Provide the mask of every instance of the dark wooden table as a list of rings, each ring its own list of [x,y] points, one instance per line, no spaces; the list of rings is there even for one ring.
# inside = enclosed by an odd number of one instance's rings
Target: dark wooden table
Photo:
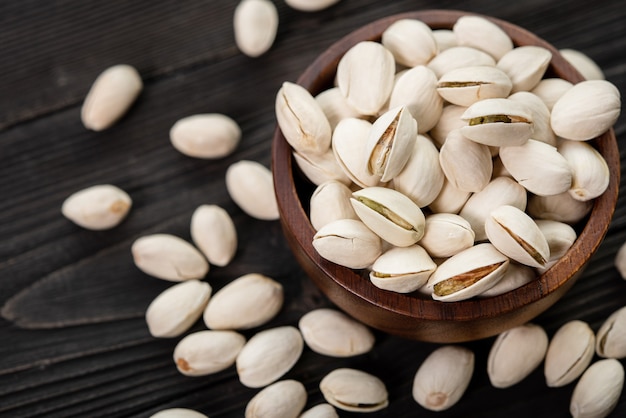
[[[558,48],[575,48],[592,57],[622,92],[626,91],[626,9],[619,1],[544,1],[506,2],[489,0],[465,2],[346,0],[320,13],[300,13],[275,0],[281,18],[276,42],[268,54],[254,60],[239,53],[233,41],[232,16],[236,1],[138,1],[20,0],[0,4],[0,305],[0,415],[10,417],[55,417],[146,416],[168,407],[191,407],[213,418],[242,416],[246,403],[258,391],[239,384],[234,367],[212,376],[192,378],[178,374],[171,357],[177,339],[155,339],[149,335],[143,315],[151,300],[171,284],[145,275],[133,265],[129,247],[138,236],[163,231],[188,239],[191,212],[200,204],[219,204],[234,218],[239,235],[239,247],[234,261],[226,268],[213,267],[206,279],[215,290],[242,274],[259,271],[283,283],[287,297],[280,315],[262,328],[288,324],[294,325],[307,310],[332,305],[308,280],[289,252],[278,222],[257,221],[244,214],[228,197],[223,180],[226,168],[240,159],[256,160],[270,167],[271,136],[275,125],[274,96],[283,80],[294,81],[313,58],[346,33],[370,21],[399,12],[432,8],[460,8],[508,20],[538,34]],[[437,345],[405,340],[378,332],[374,351],[351,359],[335,359],[319,355],[306,348],[299,362],[285,377],[302,381],[308,390],[307,408],[324,401],[317,385],[324,375],[337,367],[355,367],[375,374],[388,385],[390,406],[372,417],[566,417],[574,384],[554,390],[545,386],[542,367],[516,386],[504,390],[490,387],[485,363],[493,338],[465,344],[476,353],[476,369],[470,386],[461,401],[449,411],[435,413],[424,410],[411,397],[412,378],[420,364]],[[551,335],[568,320],[582,319],[596,330],[610,313],[626,304],[626,285],[613,266],[614,255],[626,238],[626,207],[620,198],[609,233],[580,280],[562,300],[535,320]],[[146,87],[133,109],[115,126],[99,134],[85,130],[80,121],[80,106],[93,80],[104,68],[120,63],[133,64],[141,73]],[[173,150],[167,132],[180,117],[209,112],[227,113],[241,125],[244,137],[234,155],[215,161],[195,160]],[[72,192],[97,183],[113,183],[130,193],[135,204],[127,220],[113,230],[98,232],[83,230],[60,215],[61,202]],[[623,113],[615,127],[621,149],[626,149],[626,118]],[[612,417],[626,417],[625,393]],[[204,329],[200,322],[192,330]],[[249,338],[256,330],[243,333]]]

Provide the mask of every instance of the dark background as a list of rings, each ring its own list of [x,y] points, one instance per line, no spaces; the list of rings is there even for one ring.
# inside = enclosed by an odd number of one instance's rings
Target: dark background
[[[538,34],[556,47],[578,49],[594,59],[623,94],[626,89],[626,8],[620,1],[410,1],[344,0],[323,12],[300,13],[275,0],[281,20],[273,49],[258,59],[247,58],[237,50],[231,28],[235,1],[112,0],[108,1],[61,0],[57,1],[20,0],[0,2],[0,307],[0,415],[10,417],[143,417],[169,407],[191,407],[213,418],[242,416],[247,401],[259,391],[239,384],[234,367],[212,376],[192,378],[177,373],[171,356],[178,339],[157,339],[150,337],[142,315],[152,299],[171,284],[142,274],[132,263],[129,247],[138,236],[165,231],[188,239],[191,212],[200,204],[219,204],[234,218],[240,238],[236,259],[226,268],[213,267],[206,279],[216,290],[239,275],[258,271],[283,283],[287,297],[282,312],[270,323],[245,335],[277,325],[295,325],[302,315],[313,308],[331,306],[295,263],[282,235],[279,223],[254,220],[243,213],[228,197],[223,179],[228,165],[245,158],[270,165],[271,136],[275,125],[274,96],[283,81],[294,81],[317,55],[345,34],[366,23],[399,12],[437,8],[462,9],[502,18]],[[486,360],[493,338],[465,344],[476,353],[476,369],[470,386],[461,401],[447,412],[435,413],[424,410],[411,397],[412,378],[420,364],[437,345],[405,340],[378,332],[374,351],[351,359],[330,359],[306,349],[296,366],[284,377],[302,381],[308,390],[307,409],[323,401],[318,385],[323,376],[337,367],[355,367],[379,376],[389,389],[390,406],[372,417],[566,417],[574,384],[554,390],[545,385],[542,366],[522,382],[508,389],[491,388],[486,371]],[[624,199],[620,199],[609,233],[584,274],[567,296],[535,320],[551,335],[568,320],[582,319],[596,331],[609,314],[626,304],[626,285],[613,266],[614,255],[626,238]],[[123,62],[137,67],[145,82],[145,90],[127,115],[109,130],[98,133],[86,131],[80,121],[80,106],[93,80],[103,69]],[[193,113],[221,112],[234,118],[243,130],[242,142],[234,154],[216,161],[193,160],[172,149],[167,133],[175,121]],[[128,218],[114,230],[98,232],[83,230],[61,216],[60,207],[67,195],[99,182],[116,184],[130,194],[135,204]],[[623,113],[615,127],[624,162],[626,119]],[[612,417],[626,416],[625,394]],[[192,330],[204,329],[200,322]]]

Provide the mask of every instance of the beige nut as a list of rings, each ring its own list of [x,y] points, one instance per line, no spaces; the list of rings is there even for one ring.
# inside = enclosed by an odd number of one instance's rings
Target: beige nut
[[[179,120],[171,127],[169,134],[172,145],[180,152],[188,156],[197,158],[210,159],[222,158],[233,153],[240,141],[241,137],[241,130],[237,123],[231,118],[225,115],[213,113],[211,114],[199,114],[186,117]]]
[[[621,363],[614,359],[600,360],[591,365],[583,374],[574,389],[570,403],[570,412],[573,418],[605,418],[613,411],[617,404],[621,395],[624,384],[624,369]]]
[[[596,345],[595,350],[599,357],[612,358],[619,359],[626,358],[626,307],[622,307],[611,314],[602,324],[596,335]]]
[[[453,27],[453,31],[456,37],[458,45],[472,47],[483,51],[489,54],[497,61],[508,52],[512,50],[514,46],[511,39],[499,26],[484,18],[479,16],[471,16],[467,15],[459,18]]]
[[[593,61],[590,57],[581,51],[568,48],[560,49],[559,52],[586,80],[603,80],[606,78],[602,70],[597,63]]]
[[[572,82],[559,78],[544,78],[530,91],[540,98],[551,112],[554,105],[563,94],[573,86]]]
[[[228,368],[233,365],[238,354],[246,342],[245,337],[238,333],[233,331],[215,331],[209,330],[192,333],[181,339],[174,349],[173,358],[179,372],[184,375],[191,376],[203,376],[219,372]]]
[[[316,231],[317,231],[330,222],[341,219],[358,219],[350,202],[352,192],[345,184],[332,180],[321,184],[317,187],[311,196],[310,201],[310,221]]]
[[[306,405],[307,399],[307,394],[306,389],[302,383],[294,380],[283,380],[268,386],[256,394],[248,403],[245,410],[245,418],[271,418],[279,416],[282,418],[297,418]]]
[[[468,107],[461,117],[469,124],[461,128],[461,133],[466,137],[476,142],[486,145],[500,147],[522,145],[531,137],[534,127],[531,113],[525,104],[505,98],[493,98],[479,101]]]
[[[474,66],[470,67],[464,67],[452,70],[440,77],[437,83],[437,91],[444,99],[453,104],[461,106],[469,106],[478,101],[489,98],[506,98],[509,94],[512,87],[512,83],[506,74],[501,70],[495,67],[489,66]]]
[[[587,142],[563,140],[558,145],[558,152],[568,161],[572,174],[572,180],[569,192],[572,197],[577,200],[584,201],[595,199],[604,193],[608,187],[610,180],[610,173],[608,165],[603,156]]]
[[[496,66],[496,61],[488,54],[475,48],[464,46],[453,46],[441,52],[432,59],[427,65],[435,74],[438,78],[442,77],[445,73],[455,69],[471,66]]]
[[[374,412],[388,407],[388,395],[387,390],[383,382],[375,376],[359,370],[347,368],[340,368],[334,370],[326,375],[321,381],[319,386],[322,393],[327,402],[336,407],[343,410],[353,412]]]
[[[189,409],[185,408],[170,408],[168,409],[162,410],[150,416],[150,418],[208,418],[207,416],[194,410]]]
[[[359,269],[367,267],[373,263],[382,252],[382,245],[381,238],[369,229],[364,223],[359,220],[349,219],[340,219],[329,223],[318,230],[313,238],[312,244],[320,256],[331,262],[350,268]]]
[[[559,328],[550,341],[547,351],[545,360],[544,371],[546,382],[549,387],[559,387],[567,385],[576,379],[584,372],[591,362],[594,354],[595,336],[588,324],[579,320],[574,320],[568,322]]]
[[[431,257],[438,258],[447,258],[473,246],[475,238],[475,234],[469,222],[461,216],[449,213],[439,213],[426,216],[425,229],[424,235],[420,241],[420,245],[426,250]]]
[[[226,266],[234,258],[237,248],[237,232],[233,221],[228,212],[219,206],[215,205],[200,205],[193,213],[191,218],[190,229],[191,237],[193,241],[206,257],[211,264],[219,266]]]
[[[105,184],[88,187],[74,193],[64,200],[61,208],[61,212],[65,217],[81,227],[92,230],[103,230],[113,228],[123,221],[129,212],[132,205],[132,201],[129,195],[121,189],[116,186]]]
[[[436,270],[436,265],[426,251],[420,245],[414,245],[407,247],[393,247],[388,250],[378,257],[371,267],[369,277],[371,282],[377,287],[386,290],[402,293],[410,293],[420,288],[425,284],[432,273]]]
[[[420,20],[414,19],[400,19],[391,24],[388,28],[383,31],[381,41],[382,45],[392,53],[396,62],[407,67],[413,67],[426,64],[437,54],[438,50],[436,42],[430,27]]]
[[[245,213],[254,218],[262,220],[277,220],[279,216],[271,170],[259,163],[254,161],[242,160],[230,165],[227,170],[225,178],[227,190],[232,199]]]
[[[551,52],[547,49],[542,47],[531,45],[527,45],[517,47],[512,49],[500,58],[497,63],[497,67],[504,71],[509,77],[513,84],[512,92],[525,91],[530,91],[539,83],[546,71],[552,58]]]
[[[327,403],[323,403],[315,406],[303,412],[298,418],[340,418],[333,406]]]
[[[235,41],[239,50],[248,56],[255,57],[262,55],[270,49],[274,42],[278,28],[279,18],[277,10],[273,3],[268,0],[241,0],[235,9],[233,19],[233,26]]]

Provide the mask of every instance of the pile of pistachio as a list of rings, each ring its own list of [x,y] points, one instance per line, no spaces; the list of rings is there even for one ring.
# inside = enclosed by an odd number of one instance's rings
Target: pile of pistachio
[[[573,226],[590,212],[594,199],[603,193],[609,185],[609,169],[602,155],[588,142],[610,129],[619,116],[621,103],[618,89],[607,80],[586,80],[575,85],[560,78],[543,78],[553,56],[548,49],[537,46],[514,46],[509,36],[495,24],[481,17],[467,16],[459,18],[452,30],[432,30],[421,21],[403,18],[384,30],[381,42],[361,41],[348,50],[338,63],[335,85],[314,97],[301,86],[285,81],[276,98],[276,118],[300,169],[317,187],[310,200],[310,220],[316,231],[312,244],[323,258],[353,269],[369,268],[371,283],[382,289],[406,293],[417,290],[439,301],[454,301],[503,293],[531,281],[561,258],[577,238]]]

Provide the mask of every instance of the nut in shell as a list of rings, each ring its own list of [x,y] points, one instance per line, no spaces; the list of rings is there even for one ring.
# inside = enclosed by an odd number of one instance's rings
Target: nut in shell
[[[591,212],[593,205],[593,201],[581,201],[575,200],[567,191],[559,194],[545,196],[531,195],[528,200],[527,211],[533,218],[540,219],[547,219],[559,221],[571,224],[575,224],[581,220]]]
[[[234,331],[201,331],[190,334],[181,339],[174,349],[173,358],[179,372],[188,376],[200,376],[212,374],[224,370],[233,365],[238,354],[244,345],[246,341],[244,336]]]
[[[320,229],[325,225],[333,221],[341,219],[358,219],[350,202],[352,191],[345,184],[332,180],[320,184],[315,190],[311,196],[310,201],[310,221],[316,231]]]
[[[102,184],[89,187],[74,193],[64,200],[61,211],[65,217],[81,227],[92,230],[104,230],[112,228],[118,225],[127,215],[132,205],[132,201],[129,195],[121,189],[115,186],[107,184]]]
[[[495,66],[496,62],[493,57],[486,53],[475,48],[464,46],[453,46],[441,52],[432,59],[427,65],[436,75],[438,79],[446,73],[454,69],[472,66]]]
[[[444,258],[452,256],[474,245],[475,234],[469,222],[461,216],[455,214],[443,213],[431,214],[426,217],[424,237],[420,240],[420,245],[427,251],[430,256],[437,258]]]
[[[369,276],[370,280],[376,287],[387,290],[403,293],[409,293],[414,291],[423,286],[428,280],[429,276],[436,270],[436,265],[426,251],[420,245],[414,245],[407,247],[393,247],[385,252],[373,263]]]
[[[189,409],[185,408],[169,408],[160,411],[150,416],[150,418],[208,418],[207,416],[194,410]]]
[[[605,76],[601,68],[589,56],[582,52],[574,49],[567,48],[563,49],[559,49],[559,53],[587,80],[604,80]]]
[[[326,181],[333,180],[339,181],[347,185],[352,182],[336,159],[332,149],[329,148],[323,155],[305,154],[301,154],[294,151],[293,156],[299,168],[313,184],[318,185]]]
[[[206,257],[210,263],[219,266],[226,266],[234,258],[237,248],[237,232],[233,221],[228,212],[219,206],[215,205],[200,205],[194,212],[191,217],[190,230],[191,236],[193,241]]]
[[[327,403],[321,403],[303,412],[298,418],[340,418],[333,406]]]
[[[248,56],[255,57],[262,55],[270,49],[275,39],[278,27],[279,19],[278,13],[276,8],[272,2],[268,0],[242,0],[235,9],[233,20],[233,26],[235,41],[239,50]]]
[[[547,49],[539,46],[529,45],[514,47],[497,61],[497,67],[504,71],[509,77],[513,84],[512,92],[525,91],[530,91],[539,83],[546,71],[552,58],[552,53]]]
[[[614,359],[604,359],[596,362],[589,367],[583,374],[574,389],[570,403],[570,412],[573,418],[605,418],[613,411],[617,404],[621,395],[624,384],[624,369],[621,363]]]
[[[222,114],[213,113],[211,114],[199,114],[186,117],[179,120],[171,127],[169,134],[171,143],[176,149],[185,155],[197,158],[210,159],[221,158],[231,154],[235,149],[239,143],[241,138],[241,130],[237,123],[231,118]]]
[[[469,139],[463,136],[463,128],[450,132],[439,152],[439,159],[441,167],[447,179],[457,188],[463,191],[477,193],[484,189],[490,181],[493,173],[493,164],[491,154],[488,146]]]
[[[372,127],[371,123],[365,120],[354,118],[347,118],[340,121],[333,132],[332,139],[332,149],[335,157],[338,163],[348,177],[358,185],[362,187],[374,186],[379,184],[380,176],[375,175],[368,172],[367,167],[366,143]]]
[[[275,195],[271,171],[261,164],[255,161],[242,160],[230,165],[226,173],[226,186],[229,195],[240,208],[251,217],[262,220],[275,220],[279,218],[278,208]]]
[[[626,358],[626,306],[612,313],[604,322],[599,329],[596,335],[596,345],[595,349],[598,356],[606,358],[612,358],[619,359]]]
[[[495,67],[489,66],[476,66],[474,67],[466,67],[455,69],[444,74],[439,80],[437,84],[437,90],[440,95],[449,102],[461,106],[469,106],[478,101],[490,98],[506,98],[509,94],[512,88],[512,83],[506,74],[501,70]]]
[[[458,45],[472,47],[483,51],[489,54],[497,60],[499,59],[514,48],[512,40],[500,27],[483,17],[466,15],[459,18],[453,27],[453,31],[456,37]]]
[[[307,401],[307,394],[306,389],[302,383],[294,380],[284,380],[271,384],[256,394],[248,403],[245,410],[245,418],[271,418],[275,417],[288,418],[298,418],[305,406]]]
[[[616,268],[618,271],[621,277],[626,280],[626,243],[623,243],[620,247],[615,257],[614,263]]]
[[[534,269],[528,266],[514,262],[510,262],[504,277],[493,286],[480,294],[479,297],[490,297],[500,295],[520,287],[538,278],[538,276]]]
[[[407,67],[414,67],[428,63],[437,54],[438,50],[436,42],[430,27],[420,20],[414,19],[400,19],[390,25],[382,34],[381,44],[392,53],[396,62]]]
[[[492,98],[479,101],[468,107],[461,117],[469,124],[461,128],[461,133],[466,137],[481,144],[499,147],[522,145],[530,138],[534,129],[532,115],[525,104],[505,98]]]
[[[374,412],[388,407],[388,392],[383,382],[378,378],[370,374],[359,370],[347,368],[340,368],[334,370],[325,376],[321,381],[319,386],[322,393],[327,402],[340,409],[351,412]]]
[[[546,382],[549,387],[559,387],[567,385],[576,379],[584,372],[591,362],[594,354],[595,336],[588,324],[579,320],[574,320],[568,322],[559,328],[550,341],[545,358],[544,371]]]
[[[603,156],[587,142],[563,140],[558,145],[558,152],[568,161],[572,174],[572,180],[569,192],[572,197],[577,200],[585,201],[594,199],[604,193],[608,187],[610,180],[610,173],[608,165]]]

